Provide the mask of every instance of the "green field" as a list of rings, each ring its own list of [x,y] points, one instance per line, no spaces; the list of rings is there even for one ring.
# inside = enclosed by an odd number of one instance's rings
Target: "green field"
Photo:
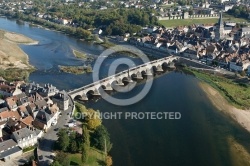
[[[84,165],[82,162],[81,159],[81,154],[77,153],[79,154],[69,154],[70,165],[73,166],[100,166],[104,165],[105,161],[105,154],[100,151],[93,148],[90,148],[89,156],[87,161]]]
[[[218,22],[218,18],[209,18],[205,19],[206,18],[202,19],[186,19],[170,20],[159,20],[159,23],[162,25],[166,27],[173,27],[180,26],[191,25],[196,23],[201,24],[207,24],[214,23]],[[239,23],[246,22],[250,22],[245,19],[239,18],[234,17],[230,15],[224,14],[223,17],[223,21],[229,21]]]

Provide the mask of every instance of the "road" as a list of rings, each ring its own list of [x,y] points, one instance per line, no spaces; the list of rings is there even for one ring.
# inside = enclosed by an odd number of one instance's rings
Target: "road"
[[[57,139],[58,139],[57,135],[58,129],[56,132],[55,130],[56,128],[60,129],[61,128],[66,128],[66,124],[67,124],[71,117],[70,116],[73,109],[73,104],[71,100],[70,99],[69,105],[70,105],[68,110],[64,111],[61,111],[62,115],[60,116],[59,117],[56,125],[51,127],[43,136],[39,142],[38,145],[38,150],[37,150],[39,162],[39,166],[48,166],[53,160],[51,156],[51,155],[53,152],[53,147]],[[39,156],[43,156],[43,157],[40,161]]]

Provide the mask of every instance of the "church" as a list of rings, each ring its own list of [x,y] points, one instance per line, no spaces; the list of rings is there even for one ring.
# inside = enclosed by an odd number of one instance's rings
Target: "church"
[[[222,12],[220,12],[220,14],[218,22],[216,26],[215,33],[215,40],[218,41],[223,39],[227,37],[230,32],[232,31],[232,27],[231,26],[227,27],[229,26],[224,27],[224,24],[222,16]]]

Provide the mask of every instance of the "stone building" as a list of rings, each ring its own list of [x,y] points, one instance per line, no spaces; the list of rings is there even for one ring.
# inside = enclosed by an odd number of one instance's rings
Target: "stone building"
[[[58,106],[60,110],[67,110],[69,106],[69,98],[66,92],[64,91],[62,91],[56,94],[56,95],[52,97],[52,101],[55,103],[57,103],[57,107]]]

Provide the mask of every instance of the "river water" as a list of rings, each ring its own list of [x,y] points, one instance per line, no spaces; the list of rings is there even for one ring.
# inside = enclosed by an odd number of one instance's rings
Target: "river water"
[[[228,117],[214,108],[202,90],[198,86],[198,80],[192,76],[179,72],[169,72],[159,76],[154,79],[152,88],[146,97],[139,102],[130,106],[122,107],[116,106],[109,103],[102,99],[88,102],[86,105],[102,112],[181,112],[181,119],[177,120],[164,119],[160,120],[150,120],[146,119],[136,120],[121,118],[122,119],[103,120],[104,125],[108,128],[113,144],[113,148],[110,152],[115,166],[202,166],[222,166],[249,165],[246,158],[242,158],[233,150],[229,140],[232,139],[249,151],[249,147],[245,144],[250,138],[248,133]],[[39,45],[29,46],[21,45],[21,48],[29,55],[30,63],[38,69],[38,70],[31,74],[29,80],[41,83],[51,83],[61,89],[73,89],[92,82],[92,74],[75,75],[59,72],[58,65],[83,65],[84,61],[74,58],[72,54],[72,48],[85,52],[94,56],[98,56],[104,49],[103,47],[75,39],[60,33],[29,26],[28,24],[22,25],[18,25],[15,21],[4,18],[0,18],[0,29],[4,29],[10,31],[20,33],[39,41]],[[126,94],[118,93],[113,94],[114,97],[120,98],[124,98],[135,95],[142,89],[144,85],[140,84],[132,91]],[[103,67],[104,71],[112,61],[124,55],[112,57],[105,62]],[[132,58],[139,64],[141,62],[135,58]]]

